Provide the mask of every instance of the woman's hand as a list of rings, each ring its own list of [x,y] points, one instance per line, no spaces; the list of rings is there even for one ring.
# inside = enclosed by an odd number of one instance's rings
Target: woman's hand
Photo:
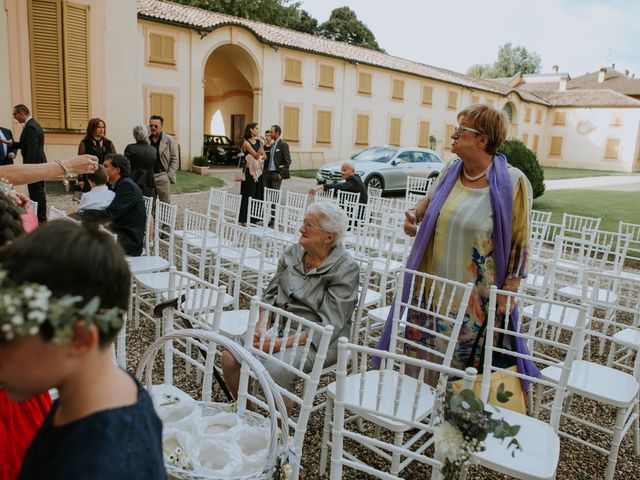
[[[416,213],[415,209],[409,209],[405,211],[404,233],[412,237],[416,235],[417,231],[417,222]]]
[[[75,157],[68,158],[62,161],[62,162],[69,173],[78,174],[84,174],[91,173],[95,172],[98,166],[98,158],[92,155],[85,154],[83,155],[79,155]]]

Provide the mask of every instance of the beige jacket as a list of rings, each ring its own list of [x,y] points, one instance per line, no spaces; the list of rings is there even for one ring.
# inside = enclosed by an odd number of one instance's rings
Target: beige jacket
[[[175,183],[176,179],[176,172],[178,167],[177,146],[175,141],[172,136],[168,135],[166,132],[162,132],[162,135],[159,147],[159,153],[161,162],[168,175],[171,183]]]

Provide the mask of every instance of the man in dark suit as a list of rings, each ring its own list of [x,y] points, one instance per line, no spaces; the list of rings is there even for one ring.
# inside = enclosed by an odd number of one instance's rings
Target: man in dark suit
[[[146,211],[142,191],[130,177],[130,162],[124,155],[116,154],[109,154],[105,156],[104,165],[115,195],[111,204],[105,210],[89,209],[81,209],[76,213],[84,220],[104,221],[111,220],[109,229],[117,235],[117,240],[128,256],[138,256],[142,253],[146,219]]]
[[[43,127],[31,116],[29,108],[22,104],[14,106],[13,115],[15,120],[24,125],[19,142],[12,145],[17,149],[21,149],[24,164],[29,164],[46,163],[47,161],[44,151],[44,145],[45,141]],[[45,184],[44,180],[37,182],[28,184],[28,190],[31,200],[38,202],[38,210],[37,214],[39,222],[46,222],[47,204],[46,206]]]
[[[16,144],[13,139],[12,131],[8,129],[0,127],[0,165],[8,165],[13,164],[13,160],[15,156],[17,148]]]
[[[280,125],[273,125],[270,130],[271,136],[273,142],[267,164],[264,167],[264,176],[265,182],[264,186],[268,188],[280,189],[282,180],[290,178],[289,169],[291,162],[290,150],[288,144],[281,138],[282,132]]]

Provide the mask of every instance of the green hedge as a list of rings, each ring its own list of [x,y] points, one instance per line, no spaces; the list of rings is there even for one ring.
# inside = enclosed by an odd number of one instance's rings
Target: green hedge
[[[545,189],[544,182],[544,172],[537,159],[536,155],[519,140],[513,139],[505,141],[498,151],[504,154],[511,165],[518,168],[526,175],[532,186],[533,192],[533,198],[538,198],[543,194]]]

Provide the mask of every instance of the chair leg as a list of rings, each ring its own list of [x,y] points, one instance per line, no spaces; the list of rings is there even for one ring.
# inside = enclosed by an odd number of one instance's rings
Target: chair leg
[[[327,465],[328,455],[328,445],[330,440],[331,432],[331,421],[333,414],[333,399],[327,395],[324,418],[323,437],[321,447],[320,463],[319,468],[319,472],[321,475],[325,474]]]
[[[401,457],[400,453],[393,452],[392,457],[390,473],[392,475],[398,475],[400,470],[400,465]],[[394,435],[394,445],[401,448],[404,441],[404,436],[403,432],[396,432]]]
[[[605,478],[607,480],[613,480],[620,445],[622,441],[622,437],[626,413],[625,409],[621,408],[617,408],[616,421],[613,430],[613,437],[609,454]]]
[[[634,441],[634,452],[636,456],[640,456],[640,398],[636,401],[635,410],[635,414],[636,416],[633,429]]]

